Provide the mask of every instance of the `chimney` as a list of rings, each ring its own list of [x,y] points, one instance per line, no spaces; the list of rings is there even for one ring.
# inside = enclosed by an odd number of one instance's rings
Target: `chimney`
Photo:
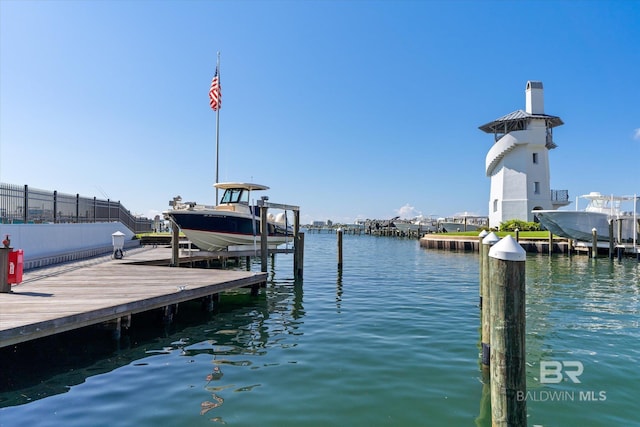
[[[532,81],[528,81],[526,88],[526,112],[532,114],[544,114],[544,105],[543,86],[542,82]]]

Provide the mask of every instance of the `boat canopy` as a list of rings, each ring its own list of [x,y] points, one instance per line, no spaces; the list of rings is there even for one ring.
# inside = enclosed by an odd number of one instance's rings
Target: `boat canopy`
[[[578,196],[581,198],[593,200],[599,200],[624,201],[637,200],[640,196],[635,195],[633,196],[624,196],[604,195],[598,192],[590,192],[589,194]]]
[[[251,183],[229,182],[225,182],[221,183],[215,183],[214,186],[219,189],[243,189],[251,191],[260,190],[268,190],[270,187],[262,185]]]

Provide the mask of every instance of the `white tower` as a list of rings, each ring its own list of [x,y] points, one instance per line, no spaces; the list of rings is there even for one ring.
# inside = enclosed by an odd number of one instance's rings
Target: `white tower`
[[[551,190],[548,153],[550,149],[556,148],[552,135],[552,129],[563,124],[562,120],[558,117],[544,114],[544,98],[542,82],[528,81],[526,88],[526,111],[518,110],[479,127],[487,133],[493,133],[495,142],[486,157],[486,175],[491,178],[491,185],[489,207],[489,227],[498,227],[501,222],[513,219],[528,221],[535,220],[531,210],[554,209],[568,204],[568,192],[564,190]]]

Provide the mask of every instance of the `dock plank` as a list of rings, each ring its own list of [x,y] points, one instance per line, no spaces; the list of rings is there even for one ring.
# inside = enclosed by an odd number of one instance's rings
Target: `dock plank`
[[[153,249],[128,260],[110,260],[78,268],[70,268],[59,273],[40,276],[35,271],[27,282],[13,287],[11,294],[0,294],[0,348],[37,338],[112,320],[129,315],[195,299],[240,287],[256,285],[266,282],[266,273],[190,268],[173,268],[161,266],[133,265],[128,262],[162,256],[164,251]]]

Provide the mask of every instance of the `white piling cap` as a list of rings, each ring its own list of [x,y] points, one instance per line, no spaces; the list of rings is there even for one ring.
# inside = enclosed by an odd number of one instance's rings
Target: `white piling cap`
[[[485,236],[482,241],[483,244],[493,245],[494,244],[500,240],[498,236],[493,232],[491,232]]]
[[[508,235],[490,248],[489,253],[489,257],[506,261],[525,261],[526,257],[526,253],[522,246],[510,235]]]
[[[483,230],[479,233],[479,237],[483,238],[487,236],[489,233],[488,234],[487,230]]]

